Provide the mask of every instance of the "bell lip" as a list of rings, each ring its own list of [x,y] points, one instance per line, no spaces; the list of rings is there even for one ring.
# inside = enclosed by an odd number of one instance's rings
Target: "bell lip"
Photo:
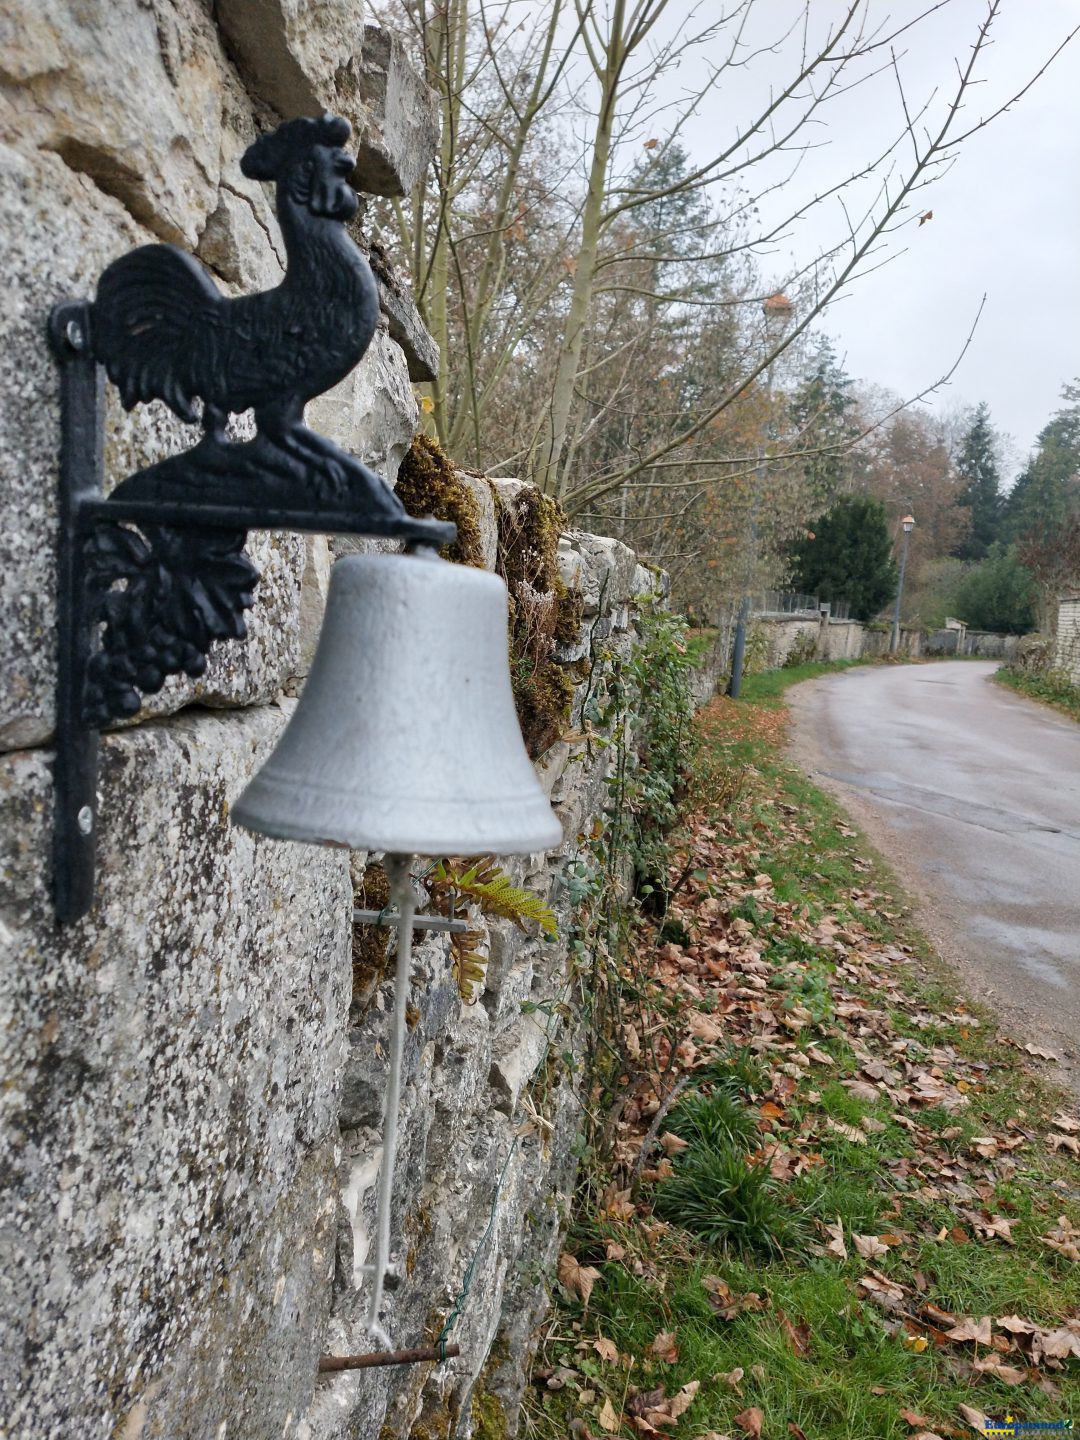
[[[494,826],[484,838],[452,827],[449,822],[441,833],[434,827],[419,831],[384,829],[374,825],[368,828],[329,819],[318,830],[303,821],[282,816],[268,817],[244,804],[249,790],[259,782],[259,788],[269,791],[279,788],[258,776],[230,808],[230,821],[248,830],[274,839],[387,853],[412,854],[429,856],[458,855],[519,855],[553,851],[564,842],[563,826],[549,805],[532,793],[501,802],[519,818],[519,824],[509,823],[501,834]],[[521,815],[542,808],[547,812],[533,827],[520,824]],[[468,814],[468,802],[459,802],[463,811]],[[398,800],[383,802],[391,809]]]

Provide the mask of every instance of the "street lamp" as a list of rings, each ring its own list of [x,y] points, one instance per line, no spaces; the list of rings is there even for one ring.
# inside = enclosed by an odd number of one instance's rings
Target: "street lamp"
[[[732,668],[728,692],[732,699],[739,699],[744,666],[746,635],[751,605],[750,590],[756,568],[758,541],[758,516],[768,465],[768,446],[771,424],[773,368],[773,351],[791,320],[794,310],[792,302],[780,291],[765,298],[762,307],[765,323],[765,344],[768,357],[766,371],[766,413],[755,471],[750,520],[750,531],[745,572],[745,587],[737,621],[732,654]]]
[[[914,517],[909,514],[902,517],[901,524],[903,539],[899,577],[895,602],[889,654],[897,654],[899,642],[901,606],[910,539],[910,535],[915,525]]]

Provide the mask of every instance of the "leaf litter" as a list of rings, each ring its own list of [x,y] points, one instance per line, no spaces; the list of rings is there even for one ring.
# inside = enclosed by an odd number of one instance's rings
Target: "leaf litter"
[[[994,1414],[1000,1395],[1025,1390],[1036,1403],[1059,1394],[1062,1379],[1080,1376],[1080,1311],[1067,1305],[1038,1321],[1020,1314],[963,1315],[935,1302],[926,1252],[993,1245],[1009,1254],[1022,1220],[1009,1194],[1029,1173],[1037,1145],[1063,1165],[1080,1152],[1080,1123],[1061,1107],[1043,1122],[1020,1108],[989,1130],[983,1107],[978,1134],[968,1119],[974,1102],[992,1089],[992,1065],[979,1016],[958,1005],[936,1013],[916,949],[893,924],[895,901],[867,879],[812,905],[792,897],[769,871],[778,849],[814,851],[813,824],[755,774],[749,804],[770,814],[768,827],[747,821],[746,806],[732,815],[698,814],[673,865],[674,893],[665,931],[680,930],[683,942],[641,940],[650,986],[637,1014],[626,1014],[621,1027],[627,1079],[609,1158],[610,1181],[598,1207],[608,1239],[589,1265],[564,1252],[557,1278],[585,1312],[606,1267],[619,1266],[663,1296],[668,1286],[665,1264],[691,1264],[698,1256],[674,1228],[651,1217],[651,1198],[690,1147],[687,1138],[659,1125],[679,1087],[708,1087],[715,1065],[734,1054],[745,1056],[756,1074],[747,1099],[756,1111],[760,1143],[748,1159],[767,1166],[775,1184],[793,1186],[844,1168],[845,1152],[880,1144],[883,1194],[895,1187],[894,1224],[876,1231],[846,1229],[841,1216],[817,1218],[811,1252],[843,1274],[856,1313],[922,1364],[930,1358],[961,1392],[992,1386],[985,1413]],[[623,1370],[590,1413],[605,1435],[677,1433],[689,1440],[729,1440],[687,1417],[703,1382],[710,1397],[708,1417],[741,1437],[765,1435],[769,1366],[753,1365],[691,1377],[681,1386],[648,1384],[649,1370],[680,1362],[679,1315],[665,1304],[666,1325],[636,1352],[598,1335],[588,1346],[608,1370]],[[813,1354],[811,1326],[773,1305],[767,1287],[739,1290],[722,1275],[705,1273],[699,1282],[716,1324],[766,1326],[801,1360]],[[1045,1215],[1026,1238],[1056,1267],[1080,1262],[1080,1232],[1052,1191],[1034,1207]],[[900,1394],[893,1412],[898,1434],[924,1440],[969,1433],[985,1412],[960,1401],[926,1416],[903,1406]],[[775,714],[713,702],[704,720],[730,742],[749,726],[776,738]],[[818,1440],[794,1413],[784,1419],[787,1434]],[[1080,1172],[1075,1168],[1060,1193],[1080,1199]],[[596,1377],[580,1376],[578,1393],[594,1394]],[[750,1384],[765,1406],[739,1403]],[[852,860],[860,882],[873,868]],[[1041,1058],[1040,1047],[1011,1045]]]

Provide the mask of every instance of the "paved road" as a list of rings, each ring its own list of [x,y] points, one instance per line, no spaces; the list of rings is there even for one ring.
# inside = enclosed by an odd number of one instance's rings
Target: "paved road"
[[[796,757],[842,799],[919,900],[921,918],[944,953],[962,969],[970,991],[997,1007],[1018,1037],[1058,1052],[1074,1085],[1080,1081],[1080,725],[992,683],[995,663],[946,662],[937,664],[857,669],[795,687],[792,691]]]

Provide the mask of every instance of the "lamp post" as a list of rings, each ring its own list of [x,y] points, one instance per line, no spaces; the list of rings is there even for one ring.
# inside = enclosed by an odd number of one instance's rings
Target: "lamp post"
[[[915,525],[914,517],[909,514],[903,517],[901,521],[903,536],[899,577],[895,601],[890,646],[890,654],[897,654],[899,642],[901,607],[910,539],[910,535]]]
[[[784,294],[778,291],[764,300],[762,307],[765,323],[765,342],[768,359],[766,370],[766,413],[755,471],[751,510],[744,593],[737,620],[732,655],[732,668],[728,691],[732,699],[739,699],[744,667],[746,636],[751,604],[750,590],[756,566],[758,545],[758,515],[768,467],[768,444],[771,427],[773,368],[772,350],[781,338],[792,316],[794,307]]]

